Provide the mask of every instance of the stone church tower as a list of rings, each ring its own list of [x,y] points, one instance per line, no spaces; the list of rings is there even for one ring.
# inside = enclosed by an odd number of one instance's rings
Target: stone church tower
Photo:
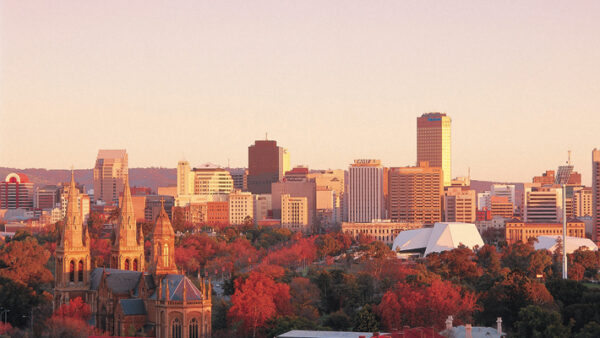
[[[112,269],[139,271],[145,271],[144,262],[145,264],[144,251],[144,239],[141,227],[137,228],[136,222],[128,179],[126,178],[119,219],[116,229],[113,229],[110,265]]]
[[[71,177],[71,181],[69,186],[67,207],[63,226],[60,230],[60,241],[56,250],[55,267],[55,291],[54,306],[56,307],[69,302],[71,298],[81,297],[84,301],[88,302],[88,293],[90,282],[91,259],[90,254],[90,238],[87,226],[84,227],[82,216],[79,206],[78,200],[79,192],[76,186],[73,171]]]
[[[149,263],[149,272],[157,276],[169,274],[177,274],[178,272],[175,264],[174,253],[175,250],[174,241],[175,234],[168,216],[164,208],[164,199],[161,202],[161,210],[155,224],[152,235],[152,242],[151,255]]]

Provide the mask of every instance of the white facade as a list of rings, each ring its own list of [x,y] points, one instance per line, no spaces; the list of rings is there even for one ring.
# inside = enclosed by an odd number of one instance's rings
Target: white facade
[[[492,184],[490,192],[490,196],[505,197],[507,197],[509,201],[513,204],[513,212],[516,207],[516,202],[515,187],[514,185],[494,184]]]
[[[383,176],[383,168],[378,160],[356,160],[349,168],[348,191],[348,222],[358,223],[359,222],[370,222],[375,219],[384,219],[384,213]]]
[[[569,255],[581,247],[587,248],[587,250],[595,251],[599,250],[597,246],[594,242],[587,238],[585,238],[566,236],[566,250]],[[542,250],[544,249],[553,252],[559,247],[559,244],[562,240],[562,235],[557,236],[537,236],[537,242],[534,242],[534,248],[537,250]]]
[[[524,223],[561,223],[562,221],[563,210],[562,205],[562,188],[539,188],[526,186],[524,190]]]
[[[424,250],[424,257],[431,253],[451,250],[463,245],[472,249],[477,246],[482,247],[484,243],[475,225],[470,223],[445,222],[435,223],[434,228],[426,228],[404,231],[398,234],[392,246],[392,250],[398,252],[409,251]]]
[[[254,214],[254,199],[252,194],[248,192],[234,191],[229,196],[229,221],[230,225],[242,225],[247,217],[253,218]]]
[[[485,191],[487,192],[477,193],[477,209],[482,211],[485,207],[486,208],[491,211],[491,192],[489,191]]]
[[[308,202],[306,197],[292,197],[288,194],[283,194],[281,197],[281,223],[282,227],[287,228],[293,231],[297,231],[308,232]]]

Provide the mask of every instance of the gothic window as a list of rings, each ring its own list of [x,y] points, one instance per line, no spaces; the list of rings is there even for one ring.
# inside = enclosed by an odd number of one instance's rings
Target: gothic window
[[[69,274],[69,278],[70,282],[74,282],[75,274],[75,263],[72,259],[70,262]]]
[[[84,268],[84,264],[82,260],[80,260],[78,266],[78,280],[79,282],[83,282],[83,278],[84,272],[83,273]]]
[[[138,271],[138,261],[139,260],[135,259],[133,261],[133,269],[134,271]]]
[[[168,244],[165,243],[164,245],[163,256],[163,265],[164,267],[168,267],[169,265],[169,249]]]
[[[126,259],[124,265],[124,269],[126,270],[130,270],[130,263],[129,259]]]
[[[171,329],[172,333],[171,337],[174,338],[182,338],[182,328],[181,321],[177,318],[175,318],[172,322],[171,326],[172,330]]]
[[[189,328],[189,338],[197,338],[199,337],[198,332],[198,320],[195,318],[194,318],[190,321]]]

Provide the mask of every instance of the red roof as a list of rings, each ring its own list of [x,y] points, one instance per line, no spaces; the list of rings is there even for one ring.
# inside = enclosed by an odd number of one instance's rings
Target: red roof
[[[434,328],[428,328],[418,327],[416,328],[406,328],[398,331],[394,331],[391,333],[382,334],[380,335],[376,333],[370,338],[376,337],[381,338],[445,338],[445,337],[437,333]]]

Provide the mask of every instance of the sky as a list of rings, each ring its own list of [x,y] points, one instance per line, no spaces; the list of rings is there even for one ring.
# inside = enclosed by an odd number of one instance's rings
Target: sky
[[[573,150],[572,161],[587,185],[591,182],[591,150],[600,146],[600,1],[274,1],[0,1],[0,167],[93,168],[98,149],[128,149],[130,167],[175,167],[178,160],[187,159],[193,166],[208,162],[235,167],[247,165],[247,147],[257,139],[271,138],[289,150],[292,165],[307,165],[314,169],[345,168],[356,158],[378,158],[387,166],[415,165],[416,155],[416,118],[425,112],[444,111],[452,118],[452,175],[465,176],[470,168],[471,178],[502,181],[526,181],[567,161],[567,150]]]

